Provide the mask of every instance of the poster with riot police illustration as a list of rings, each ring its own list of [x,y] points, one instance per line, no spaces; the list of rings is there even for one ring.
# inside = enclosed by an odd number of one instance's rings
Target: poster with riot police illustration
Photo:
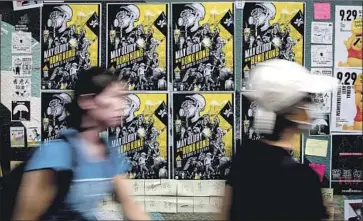
[[[231,164],[231,158],[234,148],[234,95],[231,93],[190,93],[186,94],[173,94],[173,147],[174,175],[175,179],[225,179],[229,173]]]
[[[173,86],[175,91],[234,91],[234,24],[233,3],[211,2],[207,3],[184,3],[172,4],[172,25],[173,47],[172,55],[173,73]]]
[[[304,48],[305,4],[301,2],[246,2],[243,9],[243,14],[242,65],[243,72],[242,77],[242,90],[253,90],[253,85],[248,85],[249,74],[249,70],[259,63],[271,59],[283,59],[296,62],[302,65],[304,64]]]
[[[63,92],[42,92],[41,95],[42,126],[41,133],[41,137],[42,141],[47,142],[58,138],[61,131],[65,129],[69,126],[67,122],[67,116],[69,116],[69,112],[66,109],[66,105],[72,102],[73,95],[73,91],[65,91]]]
[[[110,143],[113,148],[118,148],[120,152],[125,154],[131,165],[128,175],[130,179],[151,179],[168,178],[168,95],[165,93],[137,93],[125,95],[125,104],[121,113],[122,119],[121,124],[108,129]]]
[[[168,31],[168,4],[164,3],[152,4],[142,4],[117,4],[111,3],[107,5],[107,66],[114,70],[119,80],[131,91],[139,91],[152,90],[154,91],[167,90],[168,78]]]
[[[45,4],[42,8],[42,15],[41,34],[42,38],[41,47],[41,82],[43,90],[49,90],[58,89],[65,90],[74,89],[74,85],[78,72],[91,67],[99,65],[100,47],[100,23],[100,4],[79,4],[73,3],[71,4]]]

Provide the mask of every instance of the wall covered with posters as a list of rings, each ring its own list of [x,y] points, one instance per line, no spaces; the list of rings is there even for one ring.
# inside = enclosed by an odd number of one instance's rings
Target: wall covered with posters
[[[68,127],[65,105],[72,101],[72,91],[78,71],[97,65],[110,67],[132,93],[125,98],[129,104],[124,121],[102,133],[103,136],[114,137],[111,143],[125,153],[132,165],[129,173],[139,200],[143,202],[148,211],[181,212],[211,212],[219,206],[223,180],[229,171],[232,156],[241,139],[259,140],[261,136],[253,129],[253,117],[258,106],[242,95],[253,89],[253,85],[246,85],[250,70],[256,63],[275,58],[291,60],[304,65],[314,74],[322,74],[337,77],[343,84],[333,93],[311,95],[320,112],[308,134],[294,136],[293,156],[304,164],[309,164],[320,176],[326,199],[334,199],[336,219],[343,219],[343,207],[347,217],[355,215],[357,196],[362,194],[362,134],[362,53],[362,8],[352,1],[346,1],[315,5],[313,1],[299,2],[245,2],[188,2],[167,0],[156,3],[139,2],[135,3],[62,3],[46,2],[33,5],[8,2],[1,2],[1,77],[0,118],[1,158],[2,168],[8,170],[26,158],[27,153],[42,142],[47,142],[57,138],[60,131]],[[179,200],[170,199],[169,205],[156,204],[156,196],[173,196],[178,193]]]

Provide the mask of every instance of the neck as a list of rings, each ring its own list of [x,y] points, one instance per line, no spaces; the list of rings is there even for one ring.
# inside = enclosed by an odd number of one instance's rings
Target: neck
[[[89,142],[94,144],[98,144],[99,142],[99,134],[102,130],[102,126],[101,126],[87,116],[83,116],[82,119],[81,127],[84,128],[89,128],[82,132],[81,132],[80,136],[87,140]]]

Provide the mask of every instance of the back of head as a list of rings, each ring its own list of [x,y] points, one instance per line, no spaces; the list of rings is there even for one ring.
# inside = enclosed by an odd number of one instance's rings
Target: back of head
[[[310,124],[308,118],[304,119],[292,119],[291,115],[298,112],[305,113],[312,113],[308,110],[311,103],[308,96],[312,93],[316,93],[331,92],[338,84],[338,80],[332,77],[327,76],[315,75],[310,74],[309,70],[294,62],[278,59],[273,59],[260,63],[252,68],[250,74],[251,76],[248,83],[253,86],[253,91],[245,94],[246,97],[257,103],[259,107],[256,113],[254,124],[255,129],[264,139],[275,140],[279,140],[281,135],[287,128],[292,127],[297,129],[304,125],[305,127]]]

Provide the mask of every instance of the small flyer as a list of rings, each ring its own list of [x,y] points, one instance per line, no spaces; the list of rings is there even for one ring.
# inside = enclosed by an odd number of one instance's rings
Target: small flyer
[[[333,23],[327,22],[312,22],[311,25],[311,43],[316,44],[332,44],[333,36]]]
[[[344,220],[353,221],[361,221],[363,218],[362,212],[363,208],[363,203],[362,199],[355,199],[351,200],[344,200]]]
[[[17,54],[31,54],[32,52],[32,39],[31,32],[30,32],[17,31],[12,33],[12,46],[11,44],[12,49],[12,53]]]
[[[35,147],[39,146],[41,141],[41,137],[40,133],[41,129],[40,127],[28,127],[27,130],[27,147]]]
[[[332,76],[333,74],[333,69],[331,68],[311,68],[311,74],[318,75]]]
[[[16,11],[27,9],[40,7],[43,6],[43,1],[13,1],[13,10]]]
[[[329,114],[322,114],[313,118],[312,123],[310,130],[310,136],[322,136],[329,135],[330,133],[330,118]]]
[[[12,121],[30,121],[30,101],[12,101]]]
[[[311,66],[314,67],[332,67],[333,65],[333,46],[331,45],[311,45]]]
[[[24,133],[24,127],[10,127],[10,144],[12,148],[18,148],[23,147],[25,146]]]
[[[28,55],[24,56],[12,56],[12,70],[15,76],[26,76],[30,77],[31,76],[32,68],[32,57],[31,55]]]
[[[12,89],[13,95],[13,99],[16,100],[26,100],[30,98],[31,94],[31,78],[29,77],[14,77],[13,80],[12,84],[13,90]]]

